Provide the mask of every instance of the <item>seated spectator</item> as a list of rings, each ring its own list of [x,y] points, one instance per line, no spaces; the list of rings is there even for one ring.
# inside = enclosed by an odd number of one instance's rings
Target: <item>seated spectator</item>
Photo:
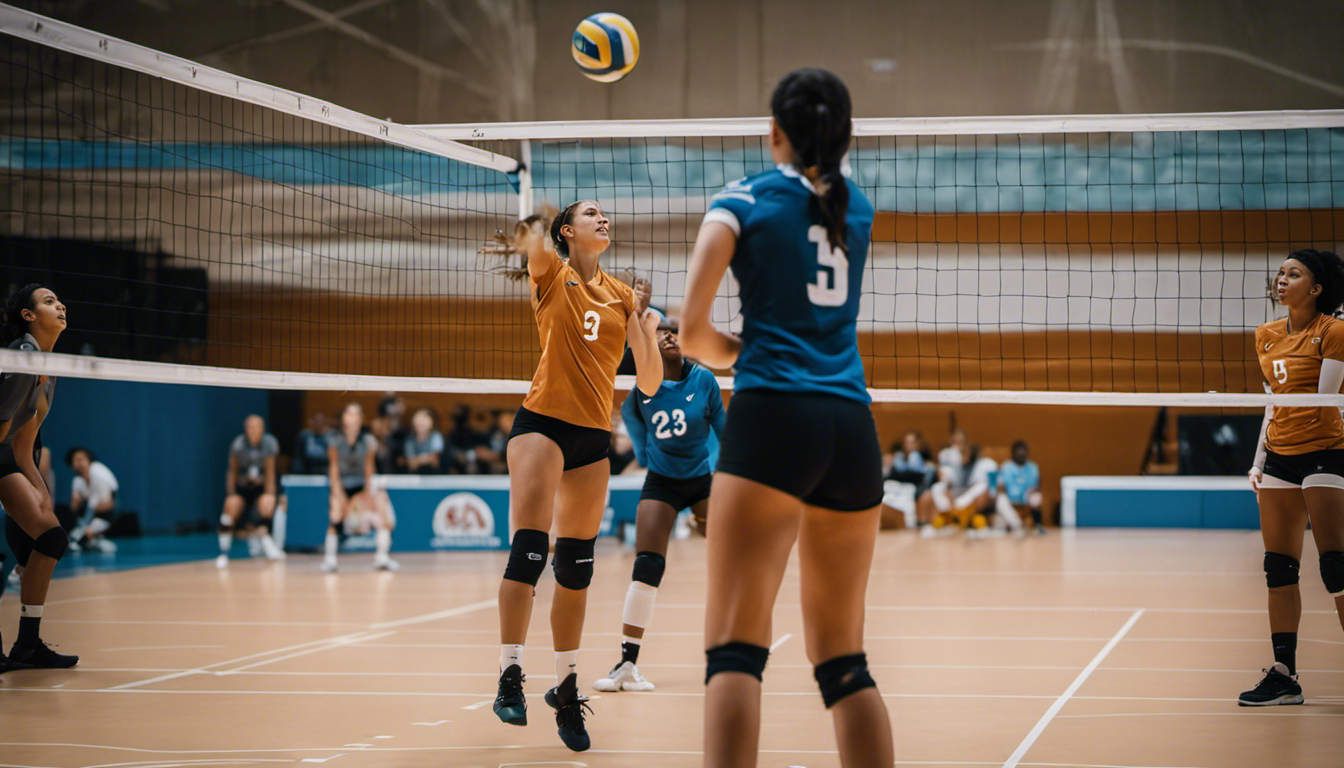
[[[498,464],[503,463],[504,455],[502,448],[495,448],[498,442],[495,438],[496,426],[494,414],[486,409],[464,407],[465,411],[459,410],[459,426],[450,434],[449,441],[455,463],[464,474],[489,474],[494,472]]]
[[[920,519],[928,519],[932,526],[924,535],[933,535],[938,528],[951,533],[963,528],[970,528],[978,532],[988,527],[988,516],[984,513],[992,501],[991,494],[998,464],[991,459],[979,457],[979,446],[970,445],[964,430],[955,429],[951,437],[951,444],[939,454],[938,479],[920,499],[923,515]]]
[[[331,428],[329,419],[324,413],[316,412],[310,416],[307,428],[300,431],[296,438],[290,469],[290,474],[326,475],[328,466],[328,445]]]
[[[491,474],[507,474],[507,445],[516,414],[515,410],[504,409],[495,412],[495,427],[490,440],[490,446],[498,456],[498,460],[492,463]]]
[[[895,528],[897,519],[904,519],[904,527],[914,529],[917,525],[917,499],[931,484],[936,471],[929,459],[921,432],[911,429],[904,435],[901,443],[893,446],[892,456],[885,477],[881,516],[883,529]]]
[[[116,506],[116,495],[119,489],[118,481],[109,468],[97,459],[90,449],[75,446],[66,453],[66,463],[76,472],[72,483],[70,507],[76,519],[76,523],[70,537],[72,550],[78,547],[93,548],[105,553],[114,553],[117,547],[103,535],[111,525]]]
[[[1040,472],[1036,464],[1029,460],[1029,445],[1023,440],[1018,440],[1012,445],[1012,459],[1003,463],[998,472],[998,492],[996,498],[996,524],[1020,532],[1024,529],[1020,514],[1022,510],[1029,510],[1033,521],[1033,529],[1036,534],[1045,534],[1042,522],[1043,497],[1040,491]]]
[[[443,474],[442,456],[445,446],[442,435],[435,427],[436,418],[431,409],[421,408],[416,410],[411,419],[412,430],[404,442],[404,464],[408,472],[418,474]]]
[[[379,474],[405,473],[408,469],[405,461],[404,444],[409,432],[402,424],[405,407],[404,400],[394,392],[387,392],[379,402],[378,416],[371,421],[368,427],[370,432],[377,438],[379,444],[375,459],[375,467]]]

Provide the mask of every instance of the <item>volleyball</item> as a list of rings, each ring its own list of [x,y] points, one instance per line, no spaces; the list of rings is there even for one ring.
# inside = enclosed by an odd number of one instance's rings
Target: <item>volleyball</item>
[[[619,14],[603,12],[591,15],[579,23],[574,33],[572,43],[572,54],[580,69],[586,77],[601,82],[615,82],[630,72],[636,64],[639,54],[639,40],[635,29],[629,20]]]

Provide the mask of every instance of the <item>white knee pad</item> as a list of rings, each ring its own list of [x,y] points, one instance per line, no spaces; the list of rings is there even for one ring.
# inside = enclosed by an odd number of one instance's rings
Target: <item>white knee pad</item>
[[[221,527],[229,528],[234,525],[234,520],[228,513],[223,513],[220,517],[219,522]]]

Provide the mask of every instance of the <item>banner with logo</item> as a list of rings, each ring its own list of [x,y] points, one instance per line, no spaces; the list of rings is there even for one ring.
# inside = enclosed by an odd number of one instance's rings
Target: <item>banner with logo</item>
[[[375,477],[374,488],[393,509],[396,525],[393,536],[393,551],[424,551],[470,549],[506,549],[510,545],[508,476],[461,476],[396,475]],[[329,494],[326,476],[286,476],[281,481],[287,500],[287,548],[316,550],[322,546],[329,519]],[[634,523],[643,476],[620,476],[611,478],[601,535],[614,535],[624,523]],[[372,550],[373,536],[358,509],[345,523],[342,549],[347,551]]]

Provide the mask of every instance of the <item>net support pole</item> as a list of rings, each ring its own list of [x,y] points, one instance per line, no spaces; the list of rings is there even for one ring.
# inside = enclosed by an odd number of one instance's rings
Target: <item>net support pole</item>
[[[521,163],[518,171],[519,185],[519,220],[524,219],[533,213],[533,188],[531,164],[532,160],[532,149],[530,140],[522,140],[520,151]]]

